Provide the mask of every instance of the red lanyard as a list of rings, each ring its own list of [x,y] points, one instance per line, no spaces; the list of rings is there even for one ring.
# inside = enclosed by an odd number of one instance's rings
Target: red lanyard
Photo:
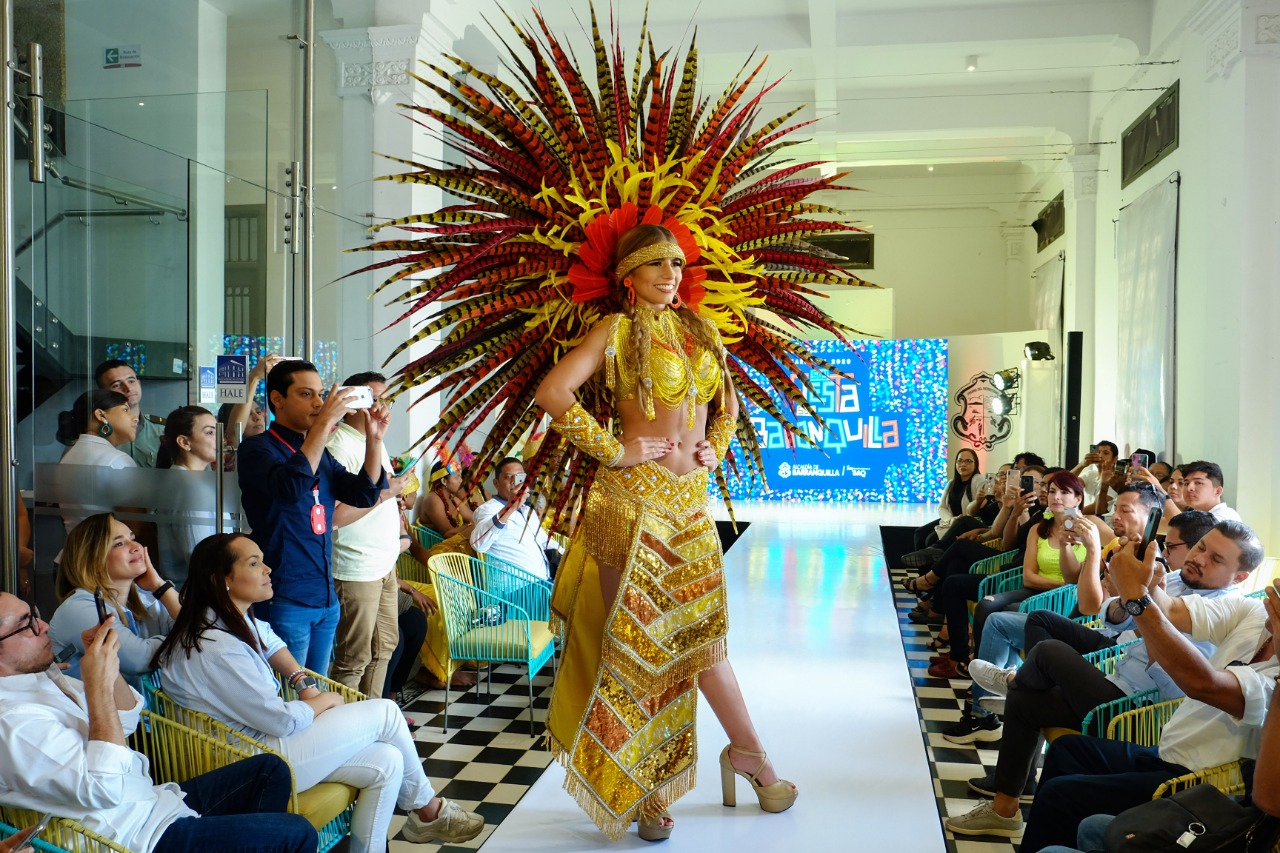
[[[312,531],[317,535],[323,535],[327,529],[327,521],[325,509],[319,498],[319,481],[317,477],[311,490],[313,499],[313,505],[310,509],[310,519]],[[267,431],[292,453],[298,452],[272,428]]]

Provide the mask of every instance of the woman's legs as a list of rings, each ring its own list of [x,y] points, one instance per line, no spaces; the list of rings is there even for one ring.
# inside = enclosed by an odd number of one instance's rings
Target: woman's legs
[[[346,783],[361,790],[352,827],[352,850],[356,853],[385,850],[387,829],[396,806],[417,812],[423,820],[435,819],[439,806],[398,706],[386,700],[372,699],[336,707],[321,714],[310,727],[278,741],[280,749],[293,767],[298,790],[305,790],[323,781]]]
[[[729,661],[725,660],[698,675],[699,687],[726,733],[732,746],[752,752],[764,753],[765,749],[753,725],[737,680]],[[730,759],[736,769],[749,773],[756,773],[760,760],[752,756],[740,754],[730,749]],[[758,783],[767,786],[779,780],[772,766],[772,762],[767,762],[757,776]]]

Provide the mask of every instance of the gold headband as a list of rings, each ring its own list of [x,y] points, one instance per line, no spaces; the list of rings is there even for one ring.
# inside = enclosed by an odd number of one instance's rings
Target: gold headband
[[[625,257],[616,265],[615,280],[620,281],[629,273],[639,266],[655,260],[666,258],[677,258],[684,262],[685,254],[679,245],[674,243],[657,243],[638,249]]]

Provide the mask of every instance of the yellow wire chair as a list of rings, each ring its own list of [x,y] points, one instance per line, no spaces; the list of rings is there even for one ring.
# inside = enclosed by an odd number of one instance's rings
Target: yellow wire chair
[[[191,778],[231,764],[255,753],[233,742],[191,728],[147,710],[143,710],[138,728],[128,739],[129,747],[148,757],[151,777],[156,784],[184,782]],[[128,849],[68,818],[55,818],[32,844],[36,851],[78,853],[129,853]],[[0,805],[0,838],[8,838],[20,828],[35,824],[41,818],[37,812]]]
[[[359,789],[340,783],[322,782],[304,791],[297,791],[295,780],[290,800],[290,812],[305,817],[317,831],[320,839],[318,853],[325,853],[349,834],[352,814]],[[203,713],[181,706],[160,687],[153,690],[152,700],[159,715],[250,755],[268,753],[277,755],[288,763],[284,756],[261,742]],[[308,671],[327,691],[341,694],[346,704],[368,698],[365,694],[313,672]],[[280,694],[287,702],[297,699],[297,693],[277,674]],[[291,780],[294,771],[290,765]]]
[[[1183,700],[1175,699],[1150,705],[1118,715],[1107,727],[1108,739],[1121,739],[1147,746],[1158,745],[1162,728]],[[1173,778],[1162,784],[1153,794],[1153,800],[1199,784],[1211,784],[1229,796],[1242,796],[1246,791],[1239,760],[1228,763]]]
[[[530,736],[534,736],[533,677],[549,659],[555,664],[555,638],[549,626],[551,586],[549,581],[492,558],[483,561],[459,553],[433,555],[428,562],[446,628],[450,655],[453,660],[476,661],[481,664],[506,663],[525,664],[528,674]],[[447,680],[443,730],[447,732],[450,689]],[[491,684],[491,674],[485,689]]]

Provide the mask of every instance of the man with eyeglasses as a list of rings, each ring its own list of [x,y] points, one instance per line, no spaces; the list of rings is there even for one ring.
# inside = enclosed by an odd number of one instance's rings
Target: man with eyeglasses
[[[1004,726],[995,773],[970,780],[969,787],[977,793],[994,798],[963,815],[945,820],[946,828],[958,834],[1015,836],[1025,828],[1019,814],[1019,797],[1026,796],[1045,728],[1080,729],[1083,718],[1095,707],[1144,690],[1158,689],[1162,700],[1182,697],[1186,688],[1178,672],[1167,672],[1160,657],[1151,653],[1144,642],[1127,646],[1111,675],[1105,676],[1081,655],[1133,638],[1129,630],[1110,640],[1090,630],[1059,617],[1048,620],[1066,640],[1046,639],[1033,643],[1032,622],[1044,615],[1038,612],[1028,620],[1026,661],[1020,669],[1003,669],[977,660],[969,666],[973,681],[1003,700]],[[1255,534],[1241,522],[1218,522],[1185,557],[1177,584],[1161,567],[1150,583],[1159,591],[1150,593],[1163,602],[1207,601],[1240,595],[1234,586],[1247,578],[1263,559],[1262,545]],[[1185,642],[1218,670],[1256,650],[1254,628],[1234,634],[1198,633]],[[1088,553],[1078,581],[1081,613],[1091,613],[1102,596],[1099,578],[1100,550],[1093,524],[1082,518],[1076,523]],[[1122,608],[1127,622],[1111,627],[1131,629],[1142,624],[1137,618],[1143,612],[1129,603],[1137,597],[1113,581],[1113,588],[1124,596]],[[1158,549],[1150,548],[1149,562],[1156,562]],[[1177,605],[1183,609],[1201,610],[1200,605]],[[1023,840],[1027,850],[1042,849]],[[988,697],[982,701],[990,706],[998,698]],[[1133,539],[1115,553],[1132,548]],[[1036,800],[1048,796],[1042,788]]]
[[[550,578],[553,573],[548,563],[547,550],[551,547],[548,535],[542,527],[537,511],[524,505],[528,492],[523,463],[514,457],[506,457],[498,463],[494,481],[496,495],[474,511],[474,526],[470,539],[471,545],[480,554],[489,554],[541,578]]]
[[[125,736],[139,725],[143,701],[119,674],[119,640],[113,627],[115,616],[83,633],[82,682],[63,675],[54,660],[48,626],[35,607],[7,593],[0,593],[0,767],[0,803],[71,819],[131,850],[147,853],[175,853],[192,850],[231,849],[269,853],[313,853],[318,845],[317,833],[305,818],[287,813],[292,785],[288,764],[275,755],[258,755],[178,784],[155,785],[147,772],[148,760],[128,747]]]
[[[1224,502],[1221,497],[1224,487],[1224,479],[1221,467],[1215,463],[1207,461],[1196,461],[1180,466],[1183,473],[1183,488],[1184,502],[1187,508],[1211,512],[1218,520],[1242,521],[1240,514]]]

